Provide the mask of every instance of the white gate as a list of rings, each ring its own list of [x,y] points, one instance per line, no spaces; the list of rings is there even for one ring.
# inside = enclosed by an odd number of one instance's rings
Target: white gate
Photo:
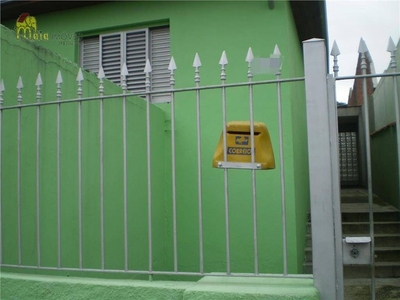
[[[342,254],[342,243],[346,246],[346,241],[342,241],[339,165],[339,159],[337,105],[335,95],[335,82],[339,80],[361,79],[363,88],[363,100],[364,132],[367,180],[369,211],[369,237],[354,239],[349,239],[349,243],[368,243],[367,260],[360,263],[370,265],[371,277],[371,299],[375,299],[375,260],[373,198],[373,188],[371,164],[370,110],[368,106],[367,83],[367,78],[378,77],[393,77],[393,96],[396,124],[400,124],[400,117],[397,81],[400,73],[396,71],[396,63],[395,56],[396,48],[391,38],[388,47],[391,57],[390,65],[392,72],[381,74],[367,74],[366,54],[368,50],[362,38],[358,51],[361,57],[361,65],[362,75],[344,76],[338,76],[338,61],[337,57],[340,53],[335,42],[331,54],[335,58],[333,67],[334,75],[328,74],[326,63],[326,48],[324,40],[313,39],[304,42],[304,54],[307,109],[311,205],[313,256],[313,271],[315,283],[321,293],[322,299],[343,299],[343,262],[346,263],[346,256],[350,255],[359,256],[358,248],[350,249],[353,254],[347,253],[348,249],[344,246]],[[400,130],[397,130],[397,157],[398,163],[397,170],[400,171]]]

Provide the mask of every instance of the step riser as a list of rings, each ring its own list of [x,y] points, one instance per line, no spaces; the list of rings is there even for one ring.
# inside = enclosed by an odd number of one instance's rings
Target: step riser
[[[375,262],[400,262],[400,250],[390,250],[388,251],[375,251]],[[312,262],[312,251],[307,251],[305,252],[306,262]]]
[[[343,235],[350,234],[368,234],[369,232],[369,224],[342,224],[342,229]],[[374,224],[374,232],[378,234],[389,233],[399,233],[400,231],[400,224],[396,223],[398,224]]]
[[[343,236],[346,236],[346,234],[355,234],[360,235],[365,234],[369,234],[369,224],[360,224],[354,223],[356,224],[342,224],[342,232]],[[395,234],[400,232],[400,223],[395,223],[391,224],[375,224],[374,227],[374,232],[377,234]],[[311,234],[311,226],[309,223],[307,226],[307,234]]]
[[[344,278],[371,278],[371,271],[369,266],[360,265],[358,266],[344,266]],[[400,278],[400,266],[377,266],[375,269],[375,278]],[[312,274],[312,266],[308,265],[309,266],[305,266],[305,274]]]
[[[366,195],[364,196],[353,196],[341,197],[341,203],[368,203],[369,201],[368,196]],[[379,197],[376,196],[376,194],[373,198],[373,202],[376,203],[378,200],[379,202]]]
[[[369,222],[369,213],[342,213],[342,222]],[[374,222],[385,221],[398,221],[400,220],[400,216],[398,212],[384,212],[380,213],[374,213]]]
[[[400,247],[400,236],[398,237],[382,236],[384,237],[375,237],[375,247],[385,247],[389,246],[394,247]],[[307,247],[312,247],[312,241],[311,237],[307,237],[306,244]]]
[[[370,266],[348,266],[344,267],[344,278],[371,278],[371,273]],[[375,278],[395,278],[400,277],[400,267],[386,266],[380,266],[375,268]]]
[[[391,250],[389,251],[376,251],[375,254],[375,261],[378,262],[400,262],[400,250]]]

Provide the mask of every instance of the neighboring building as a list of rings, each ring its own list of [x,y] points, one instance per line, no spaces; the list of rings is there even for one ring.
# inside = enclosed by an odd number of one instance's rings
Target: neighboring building
[[[251,46],[256,57],[268,57],[277,43],[284,58],[282,72],[284,78],[303,77],[303,67],[301,42],[309,38],[326,38],[325,1],[126,1],[71,1],[67,2],[27,1],[1,1],[2,24],[13,30],[22,12],[35,17],[41,34],[32,43],[16,37],[14,32],[2,28],[2,77],[5,83],[4,106],[15,105],[18,97],[16,86],[19,75],[24,79],[24,103],[34,103],[36,92],[35,82],[38,71],[44,74],[43,101],[53,101],[56,94],[55,79],[59,68],[65,78],[62,84],[62,100],[76,96],[76,76],[79,66],[90,72],[98,73],[100,63],[108,79],[120,85],[120,70],[124,62],[128,67],[127,85],[129,91],[142,93],[145,89],[144,61],[149,58],[152,64],[151,90],[165,89],[170,87],[170,73],[167,68],[172,54],[176,60],[175,88],[193,87],[195,74],[192,65],[195,53],[199,53],[202,64],[200,70],[201,86],[220,84],[221,67],[218,62],[224,49],[230,62],[226,67],[227,83],[247,82],[246,52]],[[309,199],[306,115],[304,83],[282,84],[288,259],[288,273],[302,273]],[[176,150],[178,270],[190,272],[199,270],[196,116],[195,92],[175,93]],[[221,89],[201,90],[202,170],[204,257],[204,267],[207,272],[224,271],[226,267],[224,205],[224,182],[223,171],[211,167],[212,158],[222,130]],[[270,171],[257,171],[257,184],[260,273],[282,273],[282,237],[278,123],[276,85],[254,86],[255,120],[264,122],[270,131],[277,167]],[[152,98],[152,134],[154,270],[173,270],[172,194],[171,185],[171,115],[170,94],[163,94]],[[145,101],[138,97],[128,98],[128,209],[132,209],[129,221],[129,268],[133,270],[148,270],[147,232],[147,191]],[[112,269],[124,269],[123,198],[123,147],[120,99],[105,101],[104,132],[104,155],[105,267]],[[99,105],[90,101],[83,103],[83,158],[84,246],[83,265],[87,268],[101,269],[99,203],[100,193],[99,154]],[[62,187],[62,267],[79,267],[77,231],[77,144],[76,140],[77,124],[76,106],[62,105],[61,119]],[[252,200],[250,171],[232,170],[229,179],[232,272],[253,272]],[[57,267],[57,245],[54,218],[46,216],[46,212],[56,211],[57,187],[55,161],[56,115],[43,106],[42,149],[48,163],[42,162],[41,186],[43,214],[42,226],[48,227],[48,232],[42,229],[43,265]],[[35,235],[35,216],[26,209],[35,210],[35,170],[35,166],[27,163],[36,156],[24,148],[35,149],[34,110],[31,116],[26,117],[33,130],[23,133],[23,163],[26,167],[23,179],[22,198],[32,200],[23,209],[24,223],[23,236],[31,236],[30,242],[23,243],[24,264],[37,265]],[[249,120],[248,99],[248,86],[227,89],[227,121]],[[3,152],[3,157],[12,157],[11,162],[2,166],[5,171],[15,172],[15,125],[5,110],[3,122],[14,124],[7,130],[9,145]],[[4,234],[3,264],[18,264],[17,244],[14,234]],[[98,95],[96,74],[85,73],[84,97]],[[3,204],[16,198],[15,187],[3,191]],[[121,89],[107,81],[106,94],[120,93]],[[16,173],[6,180],[3,176],[3,186],[16,186]],[[18,226],[13,216],[2,223],[15,231]],[[274,74],[254,75],[254,80],[275,78]],[[15,203],[8,203],[2,209],[16,211]]]
[[[350,91],[348,99],[348,106],[361,106],[363,103],[363,79],[355,79],[354,82],[353,87]],[[366,54],[366,59],[367,67],[366,74],[375,74],[374,65],[371,57],[368,51]],[[368,96],[372,95],[377,83],[375,78],[367,78],[367,92]],[[361,64],[361,54],[359,54],[355,75],[362,75]]]
[[[369,119],[371,142],[372,176],[373,184],[373,192],[394,206],[400,209],[398,183],[399,185],[398,172],[398,164],[396,140],[396,119],[395,114],[393,78],[387,77],[381,78],[378,83],[376,78],[366,78],[367,89],[367,93],[369,101]],[[349,94],[348,102],[348,106],[338,106],[341,176],[341,180],[342,186],[367,186],[366,171],[365,137],[364,128],[364,119],[362,107],[364,103],[363,84],[363,79],[355,79],[353,86]],[[366,74],[375,74],[373,61],[368,51],[366,59],[367,67]],[[361,75],[361,55],[359,55],[355,75]],[[396,61],[399,66],[399,52],[397,52]],[[386,72],[392,72],[389,65]],[[396,48],[399,49],[399,43]]]

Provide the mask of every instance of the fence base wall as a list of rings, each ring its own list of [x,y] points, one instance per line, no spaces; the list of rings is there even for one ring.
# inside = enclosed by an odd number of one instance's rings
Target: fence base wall
[[[291,299],[320,300],[319,293],[313,285],[313,279],[273,278],[255,278],[205,277],[197,282],[167,281],[114,280],[86,278],[79,278],[36,275],[27,275],[7,273],[1,273],[1,282],[2,299],[7,300],[18,299],[22,300],[27,299],[57,300],[72,299],[117,299],[121,300],[130,299],[180,299],[184,300],[205,299],[280,299]]]

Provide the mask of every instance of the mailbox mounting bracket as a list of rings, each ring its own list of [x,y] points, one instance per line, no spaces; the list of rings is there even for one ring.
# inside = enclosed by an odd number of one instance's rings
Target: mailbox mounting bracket
[[[227,169],[244,169],[261,170],[261,164],[259,163],[249,163],[233,162],[229,162],[219,161],[218,164],[218,168]]]

